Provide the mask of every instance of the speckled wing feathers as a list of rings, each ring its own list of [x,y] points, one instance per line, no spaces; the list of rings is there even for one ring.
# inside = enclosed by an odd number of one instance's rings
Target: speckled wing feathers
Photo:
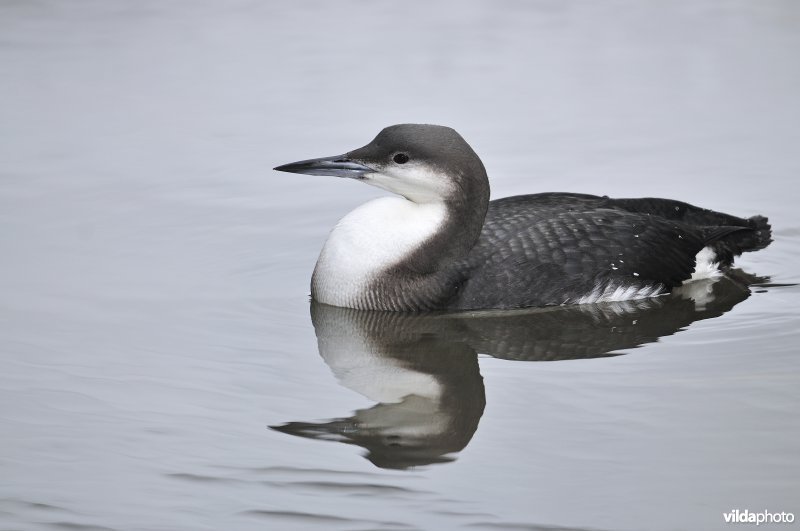
[[[449,306],[454,309],[489,307],[504,308],[550,305],[578,302],[589,293],[626,288],[630,293],[666,291],[688,279],[695,267],[695,256],[705,245],[728,241],[739,231],[750,233],[749,221],[695,207],[676,201],[652,199],[615,199],[579,194],[536,194],[491,201],[481,237],[465,261],[456,266],[469,268],[469,278]],[[734,248],[736,255],[748,249]]]

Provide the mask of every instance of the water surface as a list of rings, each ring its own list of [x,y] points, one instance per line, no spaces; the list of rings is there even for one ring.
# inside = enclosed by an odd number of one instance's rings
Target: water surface
[[[488,2],[368,3],[150,2],[41,0],[0,4],[0,402],[0,525],[4,529],[502,529],[563,527],[581,529],[723,529],[722,513],[735,509],[800,512],[800,388],[798,286],[741,288],[734,280],[699,286],[696,292],[646,304],[433,318],[367,316],[308,304],[308,283],[317,253],[337,218],[381,192],[355,182],[274,173],[269,168],[289,161],[338,153],[363,145],[386,124],[417,121],[452,125],[469,141],[487,165],[495,197],[542,191],[673,197],[737,215],[766,214],[773,222],[775,242],[766,250],[741,258],[739,268],[782,285],[800,282],[799,158],[800,132],[800,10],[795,2]]]

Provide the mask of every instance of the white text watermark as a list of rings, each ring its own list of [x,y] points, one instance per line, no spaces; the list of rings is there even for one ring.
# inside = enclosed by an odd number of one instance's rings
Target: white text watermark
[[[778,512],[772,513],[766,510],[759,512],[753,512],[746,509],[744,510],[735,509],[723,514],[723,518],[726,523],[745,523],[758,525],[762,524],[781,523],[790,523],[794,522],[794,514],[789,512]]]

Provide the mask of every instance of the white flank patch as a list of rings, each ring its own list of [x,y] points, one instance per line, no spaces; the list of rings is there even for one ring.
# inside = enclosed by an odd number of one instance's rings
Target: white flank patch
[[[696,256],[696,265],[691,277],[683,283],[704,279],[713,279],[722,276],[722,272],[720,271],[718,262],[716,262],[716,253],[709,247],[704,247]]]
[[[383,271],[402,260],[438,231],[445,218],[445,205],[437,202],[420,204],[396,197],[384,197],[363,204],[342,218],[330,234],[322,250],[314,271],[312,287],[315,298],[321,302],[337,306],[358,307],[356,303],[370,282]]]
[[[628,286],[611,283],[598,285],[588,294],[578,299],[575,304],[589,304],[601,302],[616,302],[641,299],[651,297],[658,295],[663,291],[660,285],[641,287],[643,286],[629,285]]]

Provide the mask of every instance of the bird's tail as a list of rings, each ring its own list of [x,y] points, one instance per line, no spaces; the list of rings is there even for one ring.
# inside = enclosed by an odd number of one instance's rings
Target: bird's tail
[[[706,245],[712,248],[721,264],[730,265],[735,257],[745,252],[755,251],[765,248],[772,242],[771,233],[771,226],[766,217],[758,215],[742,220],[744,223],[733,226],[726,226],[708,227],[704,233]]]

